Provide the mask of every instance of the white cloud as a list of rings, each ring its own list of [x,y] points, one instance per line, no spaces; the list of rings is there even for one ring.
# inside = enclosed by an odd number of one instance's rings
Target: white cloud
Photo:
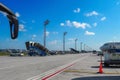
[[[72,26],[72,22],[69,20],[66,21],[66,26]]]
[[[67,42],[65,43],[68,45],[70,45],[75,43],[75,39],[77,38],[69,38]]]
[[[58,41],[56,40],[52,41],[48,44],[52,45],[56,45]]]
[[[79,28],[81,28],[86,29],[84,28],[89,27],[91,26],[87,23],[82,23],[75,21],[72,22],[74,27]]]
[[[95,33],[93,32],[85,31],[85,35],[95,35]]]
[[[91,12],[86,14],[87,17],[91,16],[95,16],[99,15],[99,13],[95,11],[93,11]]]
[[[106,17],[102,17],[101,20],[102,21],[106,20]]]
[[[34,34],[33,34],[32,36],[32,40],[33,40],[38,36]]]
[[[97,25],[96,21],[94,24],[93,22],[93,26],[96,27]]]
[[[60,26],[64,26],[65,24],[64,23],[60,23]]]
[[[84,22],[82,23],[76,21],[72,21],[68,20],[67,21],[66,20],[64,24],[63,22],[64,26],[71,27],[72,27],[72,26],[76,28],[80,28],[85,29],[87,27],[91,27],[90,24]]]
[[[67,40],[72,41],[76,40],[74,39],[76,38],[70,38]]]
[[[19,24],[19,31],[24,31],[22,32],[26,31],[26,30],[23,24]]]
[[[35,35],[32,35],[33,38],[37,37],[37,35],[33,34]]]
[[[72,11],[75,13],[79,13],[80,12],[80,8],[78,8]]]
[[[17,12],[15,13],[16,17],[20,17],[20,14]]]
[[[46,36],[49,36],[50,32],[46,31]]]
[[[53,34],[58,34],[58,32],[53,32]]]

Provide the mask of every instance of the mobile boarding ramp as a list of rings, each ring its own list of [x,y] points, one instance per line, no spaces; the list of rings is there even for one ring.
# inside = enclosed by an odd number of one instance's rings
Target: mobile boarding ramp
[[[26,45],[26,47],[28,51],[28,55],[33,56],[34,56],[38,55],[43,56],[47,55],[50,51],[39,43],[29,41],[25,43]]]
[[[74,53],[79,53],[79,51],[72,48],[70,48],[71,52]]]
[[[1,10],[4,14],[5,12],[5,14],[9,20],[10,28],[11,37],[12,39],[16,39],[18,35],[18,29],[19,29],[18,25],[18,21],[16,15],[14,13],[13,14],[11,10],[6,7],[6,6],[1,3],[0,4],[0,12]]]

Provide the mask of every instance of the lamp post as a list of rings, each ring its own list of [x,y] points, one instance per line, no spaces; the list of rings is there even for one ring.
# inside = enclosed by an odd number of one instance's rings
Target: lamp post
[[[84,52],[86,49],[85,48],[86,44],[84,44]]]
[[[65,54],[65,36],[67,33],[68,32],[64,32],[63,35],[63,51]]]
[[[81,43],[81,53],[82,51],[82,41]]]
[[[47,21],[44,21],[44,47],[46,47],[46,25],[48,25],[50,21],[49,20],[45,20]]]
[[[76,51],[77,49],[76,43],[78,39],[75,39],[75,47]]]

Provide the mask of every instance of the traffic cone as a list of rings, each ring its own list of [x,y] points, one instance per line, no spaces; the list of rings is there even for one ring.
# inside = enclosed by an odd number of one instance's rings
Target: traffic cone
[[[103,72],[102,66],[102,62],[100,62],[99,72],[98,73],[102,74]]]

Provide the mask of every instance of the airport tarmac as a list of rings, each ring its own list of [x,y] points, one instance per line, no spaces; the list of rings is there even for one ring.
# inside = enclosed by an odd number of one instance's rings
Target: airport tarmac
[[[100,59],[100,57],[94,54],[86,53],[83,54],[76,54],[58,55],[53,56],[37,57],[10,57],[8,56],[4,57],[0,57],[0,80],[118,80],[120,79],[119,74],[120,76],[120,67],[104,67],[103,65],[103,74],[96,73],[99,71]]]
[[[69,54],[65,55],[61,55],[47,56],[43,57],[37,56],[28,57],[30,56],[24,57],[18,57],[2,56],[0,58],[0,80],[30,80],[28,79],[35,77],[33,76],[41,75],[46,72],[46,73],[51,70],[51,71],[56,68],[72,62],[73,61],[81,57],[83,57],[79,55],[81,54]]]
[[[98,73],[100,68],[100,56],[98,56],[95,54],[88,54],[86,58],[77,62],[76,64],[65,70],[63,72],[56,76],[50,79],[51,80],[120,80],[120,66],[116,66],[104,67],[104,65],[101,66],[103,66],[102,69],[103,73],[101,74],[102,73]]]

